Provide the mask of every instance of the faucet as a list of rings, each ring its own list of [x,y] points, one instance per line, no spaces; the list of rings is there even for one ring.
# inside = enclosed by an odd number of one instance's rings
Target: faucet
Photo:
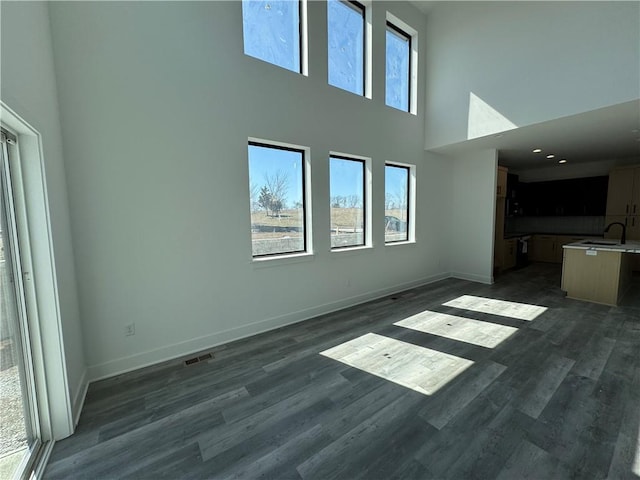
[[[626,225],[620,222],[612,222],[605,228],[604,233],[607,233],[612,226],[615,225],[620,225],[622,228],[622,234],[620,243],[625,245],[626,241]]]

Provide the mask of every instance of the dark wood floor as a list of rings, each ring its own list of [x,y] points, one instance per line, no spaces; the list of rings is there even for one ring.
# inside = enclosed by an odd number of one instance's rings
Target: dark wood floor
[[[56,444],[45,475],[46,479],[160,478],[385,479],[471,479],[640,478],[640,286],[637,281],[621,307],[608,307],[566,299],[560,289],[560,267],[535,264],[503,275],[491,286],[450,279],[213,349],[214,359],[188,366],[172,362],[91,384],[76,434]],[[444,375],[445,384],[429,395],[395,382],[394,370],[373,361],[371,369],[382,368],[380,377],[319,353],[370,333],[412,344],[440,359],[444,354],[467,361],[468,368],[454,373],[423,363],[417,366],[409,354],[390,360],[416,371],[416,383],[433,381],[428,375]],[[468,342],[474,328],[459,330],[466,341],[398,326],[394,323],[425,311],[444,313],[517,330],[493,348]],[[444,305],[462,294],[547,307],[538,317],[529,320]]]

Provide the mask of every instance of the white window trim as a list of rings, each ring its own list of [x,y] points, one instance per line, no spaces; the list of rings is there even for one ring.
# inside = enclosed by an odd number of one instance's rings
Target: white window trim
[[[299,0],[300,2],[299,13],[301,26],[300,31],[300,55],[301,69],[300,73],[304,76],[309,76],[309,52],[308,47],[309,43],[308,32],[308,13],[307,0]]]
[[[304,214],[305,222],[304,226],[306,250],[301,252],[290,252],[256,257],[252,255],[252,261],[254,264],[258,263],[279,261],[289,263],[297,260],[301,257],[311,257],[314,255],[312,239],[312,221],[311,166],[311,152],[309,147],[283,142],[254,137],[248,137],[247,145],[252,142],[297,150],[303,151],[304,173],[303,184],[305,208]]]
[[[372,100],[372,93],[373,89],[372,82],[372,74],[373,54],[372,56],[373,44],[372,40],[373,36],[372,15],[372,0],[359,0],[361,4],[363,4],[365,8],[365,22],[364,26],[365,46],[365,53],[364,60],[365,64],[364,69],[365,74],[364,81],[364,97]]]
[[[328,159],[332,156],[342,157],[364,162],[365,169],[364,174],[364,202],[365,208],[364,217],[365,221],[364,244],[356,246],[339,248],[330,248],[330,251],[336,253],[350,251],[371,249],[373,245],[372,226],[372,158],[353,154],[334,151],[330,151]]]
[[[409,177],[408,182],[409,186],[408,199],[408,237],[406,241],[392,242],[385,242],[385,246],[391,246],[412,244],[416,244],[415,229],[416,193],[416,166],[412,164],[390,161],[385,161],[385,167],[390,166],[408,168],[409,170]]]
[[[386,14],[386,21],[394,25],[411,36],[410,66],[410,70],[409,74],[410,78],[409,105],[409,113],[417,116],[418,92],[418,46],[419,40],[417,31],[399,18],[387,11]]]

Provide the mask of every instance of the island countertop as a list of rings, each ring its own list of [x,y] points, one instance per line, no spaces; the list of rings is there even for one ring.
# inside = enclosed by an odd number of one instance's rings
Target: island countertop
[[[578,242],[563,245],[563,248],[568,249],[575,249],[618,252],[625,253],[635,253],[640,254],[640,241],[628,241],[624,244],[610,240],[596,240],[586,239]]]

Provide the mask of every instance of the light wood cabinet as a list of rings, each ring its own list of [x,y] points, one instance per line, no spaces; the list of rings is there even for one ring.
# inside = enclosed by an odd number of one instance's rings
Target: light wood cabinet
[[[532,237],[529,254],[529,260],[536,262],[546,262],[553,263],[557,262],[557,244],[555,235],[533,235]]]
[[[632,240],[640,240],[640,215],[634,215],[627,217],[627,239]]]
[[[557,236],[556,241],[557,246],[556,248],[555,263],[562,263],[564,256],[564,250],[563,246],[571,243],[578,242],[585,239],[583,237],[571,236]]]
[[[566,249],[563,267],[561,288],[568,293],[566,297],[609,305],[617,305],[629,287],[631,279],[631,260],[638,255],[609,251],[590,251],[582,249]]]
[[[640,167],[636,167],[634,170],[634,186],[633,193],[631,199],[630,215],[640,215]]]
[[[583,237],[564,235],[533,235],[530,243],[529,260],[536,262],[559,263],[563,263],[564,252],[563,245],[580,241],[584,239]]]
[[[608,188],[606,212],[607,216],[628,215],[640,215],[640,166],[635,166],[631,167],[621,167],[614,169],[610,172]]]
[[[498,166],[497,173],[497,186],[496,199],[495,220],[494,243],[494,271],[498,271],[505,268],[503,265],[504,261],[504,254],[505,242],[504,238],[505,222],[505,211],[507,176],[508,168]]]
[[[626,240],[640,240],[640,215],[632,215],[628,216],[622,215],[608,215],[605,219],[605,227],[614,222],[619,222],[626,225]],[[614,226],[610,228],[609,232],[604,233],[604,238],[614,241],[620,241],[621,239],[622,231],[620,226]],[[633,271],[640,271],[640,255],[633,255],[630,261]]]
[[[605,227],[615,222],[620,222],[626,226],[626,240],[640,240],[640,215],[608,215],[605,219]],[[608,239],[621,240],[622,230],[620,226],[612,226],[608,232],[604,233],[604,237]]]
[[[627,225],[630,223],[628,216],[624,215],[607,215],[605,218],[605,227],[613,223],[618,222],[624,224],[627,228],[627,238],[630,239],[629,234],[629,229]],[[622,233],[622,228],[619,226],[612,226],[609,231],[604,233],[604,238],[615,240],[620,240]]]
[[[506,167],[498,166],[497,177],[497,190],[496,195],[499,197],[506,197],[507,191],[507,186],[508,170]]]
[[[518,240],[519,239],[515,238],[504,240],[503,253],[503,261],[502,268],[507,269],[512,268],[516,266],[517,254]]]
[[[614,222],[623,223],[626,227],[626,240],[640,240],[640,165],[615,168],[610,173],[609,178],[605,227]],[[604,233],[605,238],[620,241],[622,232],[620,226],[613,226],[608,233]],[[635,255],[631,261],[633,271],[640,271],[640,255]]]

